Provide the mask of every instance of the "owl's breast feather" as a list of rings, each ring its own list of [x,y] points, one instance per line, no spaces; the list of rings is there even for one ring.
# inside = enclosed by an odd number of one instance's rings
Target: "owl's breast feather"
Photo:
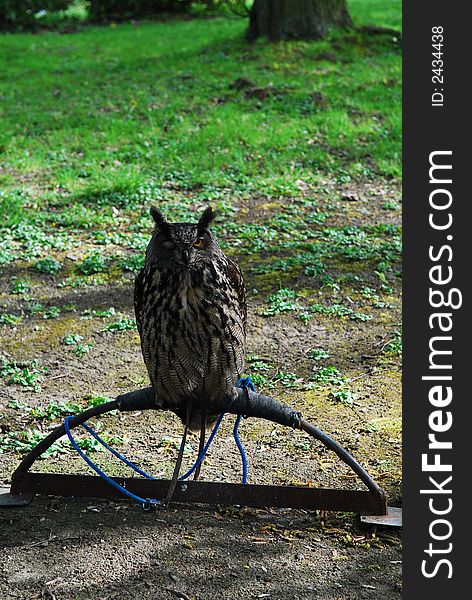
[[[188,273],[185,273],[176,292],[176,295],[179,301],[180,311],[187,312],[193,307],[201,302],[203,295],[203,291],[201,287],[195,287]]]

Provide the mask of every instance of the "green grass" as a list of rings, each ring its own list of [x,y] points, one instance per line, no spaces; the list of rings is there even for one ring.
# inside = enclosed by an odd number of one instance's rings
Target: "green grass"
[[[114,333],[118,332],[122,332],[136,329],[136,320],[123,316],[118,320],[114,322],[107,325],[102,331],[109,331]]]
[[[316,181],[330,173],[340,177],[377,175],[400,176],[400,49],[390,36],[334,33],[324,41],[271,44],[261,41],[249,46],[243,39],[246,20],[222,19],[177,21],[110,27],[90,27],[73,35],[27,34],[0,36],[3,111],[0,145],[4,166],[3,182],[6,187],[14,186],[16,174],[34,175],[35,183],[46,186],[51,181],[62,190],[55,195],[69,204],[71,196],[83,199],[77,210],[86,211],[84,204],[112,204],[118,195],[133,192],[150,179],[192,187],[223,188],[294,193],[297,179]],[[398,13],[399,3],[381,2],[352,2],[352,11],[357,22],[375,22],[380,5],[390,14]],[[251,95],[251,86],[269,90],[264,101]],[[237,89],[230,85],[240,77],[252,82],[248,89]]]
[[[106,260],[103,255],[99,252],[95,251],[86,257],[82,263],[78,266],[78,270],[85,275],[91,275],[95,274],[100,273],[106,270]]]
[[[273,294],[265,313],[299,316],[306,322],[317,315],[366,320],[371,317],[336,297],[312,300],[297,288],[320,289],[332,295],[354,281],[354,286],[390,285],[399,272],[401,230],[397,225],[343,225],[341,186],[398,180],[401,173],[401,53],[394,35],[336,31],[318,42],[246,43],[244,36],[247,20],[218,18],[104,26],[85,26],[74,34],[41,33],[0,36],[1,102],[0,157],[0,268],[18,262],[22,274],[11,278],[11,292],[22,302],[33,300],[29,293],[40,293],[39,277],[45,274],[59,290],[111,284],[121,277],[127,282],[141,266],[150,231],[149,204],[156,204],[174,220],[194,220],[196,211],[210,202],[222,215],[215,228],[224,249],[238,259],[264,299]],[[349,3],[355,24],[400,27],[400,2],[356,0]],[[136,325],[121,318],[107,326],[110,331],[127,331]],[[371,299],[363,295],[373,309],[387,306],[379,296]],[[53,307],[37,313],[45,319],[58,317]],[[13,326],[14,317],[4,316],[0,324]],[[84,355],[91,348],[86,344],[75,348]],[[283,298],[283,289],[292,290],[293,298]],[[395,204],[388,198],[382,199],[384,208]]]
[[[15,190],[12,192],[7,192],[4,190],[0,190],[0,222],[3,227],[13,227],[22,221],[27,217],[23,206],[26,199],[20,190]],[[4,148],[0,147],[0,156]],[[0,176],[0,183],[1,181],[1,174]]]
[[[9,362],[4,357],[0,357],[0,380],[2,380],[8,385],[18,385],[32,389],[36,392],[41,391],[41,383],[43,379],[43,375],[47,373],[47,369],[40,367],[38,361],[33,361],[29,364],[19,364],[15,362]]]
[[[60,271],[62,266],[60,262],[52,258],[45,258],[36,262],[35,267],[36,270],[42,273],[53,275],[56,275]]]
[[[308,355],[314,360],[319,361],[329,358],[329,352],[328,352],[322,348],[317,348],[312,350],[311,350]]]
[[[347,378],[341,375],[339,369],[332,365],[325,367],[319,367],[312,376],[311,380],[319,384],[325,384],[340,385],[348,382]]]
[[[358,396],[349,390],[336,390],[338,391],[333,391],[329,394],[329,398],[330,398],[337,402],[351,406],[355,403]]]
[[[268,301],[268,308],[261,313],[265,316],[273,316],[289,312],[296,311],[302,308],[297,299],[300,295],[292,290],[284,288],[269,296]]]
[[[13,295],[26,295],[30,291],[30,287],[31,283],[29,279],[25,279],[14,277],[11,282],[11,286],[10,290]]]
[[[402,355],[402,331],[395,331],[393,339],[389,340],[383,347],[383,351],[387,354],[395,355],[400,356]]]
[[[401,31],[402,25],[402,3],[398,0],[393,0],[389,2],[382,0],[348,0],[348,5],[355,24],[366,24],[396,29]]]

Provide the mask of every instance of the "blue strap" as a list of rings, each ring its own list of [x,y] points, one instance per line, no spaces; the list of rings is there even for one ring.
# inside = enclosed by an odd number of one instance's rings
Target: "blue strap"
[[[136,472],[140,474],[149,479],[157,480],[155,477],[149,474],[137,466],[106,443],[92,428],[85,423],[83,423],[82,426],[103,446],[108,450],[115,456],[125,464]]]
[[[233,430],[233,435],[237,446],[240,453],[242,464],[242,483],[247,485],[247,473],[248,469],[247,464],[247,459],[244,448],[241,441],[239,437],[239,426],[242,419],[242,415],[239,415],[236,420]],[[240,378],[236,383],[236,387],[242,388],[246,388],[250,389],[254,392],[256,392],[256,389],[252,380],[250,376],[245,378]]]
[[[249,388],[251,391],[256,392],[256,389],[251,377],[249,376],[247,377],[238,379],[236,383],[236,387],[243,388]]]
[[[73,417],[72,415],[65,418],[64,423],[65,431],[70,441],[72,446],[89,466],[101,477],[108,483],[128,497],[142,504],[143,508],[147,510],[152,506],[161,504],[159,500],[148,498],[146,499],[134,494],[120,485],[102,471],[80,448],[77,444],[70,431],[69,422]],[[139,469],[115,451],[113,453],[124,462],[136,470]],[[100,443],[109,448],[109,447],[98,435],[93,432]],[[85,429],[90,430],[89,426],[83,425]]]
[[[212,444],[213,440],[216,435],[225,413],[221,413],[219,416],[217,421],[210,435],[208,440],[197,459],[193,466],[183,475],[178,480],[184,480],[188,478],[197,468],[203,461],[211,444]]]
[[[89,466],[101,477],[108,483],[120,491],[126,496],[141,503],[144,509],[147,510],[154,506],[163,504],[158,500],[149,498],[145,499],[132,493],[121,486],[101,470],[81,449],[76,442],[71,433],[69,423],[73,416],[67,416],[64,421],[64,428],[72,446]],[[141,469],[106,443],[92,428],[83,422],[82,427],[96,439],[99,443],[113,454],[117,458],[129,467],[139,474],[149,479],[156,480],[156,478]],[[193,465],[179,480],[185,480],[192,474],[203,461],[217,433],[225,413],[221,413],[202,451]],[[237,446],[241,456],[242,464],[242,483],[247,484],[247,459],[244,448],[240,439],[238,429],[243,415],[239,415],[236,420],[233,430],[233,435]],[[251,377],[237,379],[236,387],[243,388],[248,388],[255,392],[256,390]]]
[[[245,484],[247,483],[247,460],[244,448],[240,439],[238,431],[239,425],[243,415],[238,415],[233,430],[233,435],[237,446],[241,456],[242,464],[242,483]]]
[[[183,475],[178,480],[185,480],[192,474],[203,461],[215,437],[225,413],[222,413],[219,417],[210,435],[208,440],[193,466]],[[241,415],[237,417],[233,430],[233,435],[237,446],[241,456],[242,464],[242,483],[247,484],[247,473],[248,469],[247,464],[247,459],[244,448],[239,436],[239,425],[242,419]],[[255,392],[256,390],[251,377],[237,379],[236,386],[241,388],[245,387],[250,389]]]

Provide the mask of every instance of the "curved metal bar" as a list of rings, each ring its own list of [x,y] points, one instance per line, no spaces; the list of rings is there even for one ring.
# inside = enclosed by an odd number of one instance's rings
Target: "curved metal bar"
[[[21,461],[14,474],[28,471],[37,458],[42,454],[55,442],[66,433],[63,423],[35,446],[27,456]],[[93,407],[74,417],[68,422],[71,429],[80,425],[92,417],[100,415],[110,411],[119,409],[118,401],[115,400]]]
[[[340,459],[348,465],[367,487],[370,491],[386,499],[386,492],[374,481],[363,467],[355,460],[353,456],[338,443],[319,429],[302,419],[301,414],[290,407],[270,397],[259,394],[244,388],[238,390],[238,398],[225,400],[226,403],[221,406],[221,410],[235,414],[263,418],[286,426],[290,426],[297,429],[301,429],[336,453]]]
[[[123,412],[138,410],[156,409],[155,397],[155,393],[152,387],[148,387],[120,395],[114,400],[89,409],[71,419],[68,426],[72,429],[80,425],[91,418],[95,417],[114,410],[119,410]],[[55,429],[36,446],[32,450],[21,462],[14,473],[26,472],[40,455],[44,453],[50,446],[66,433],[63,423]]]
[[[301,429],[316,439],[322,442],[324,446],[336,453],[341,460],[347,464],[368,488],[372,492],[386,498],[386,493],[371,477],[360,463],[358,463],[354,457],[337,442],[320,430],[304,420],[302,420],[299,427]]]
[[[156,395],[154,389],[151,387],[146,387],[117,396],[116,401],[118,404],[118,409],[123,412],[128,411],[153,409],[157,409],[156,400]]]
[[[246,388],[237,388],[238,395],[233,398],[222,398],[219,402],[214,402],[208,410],[217,413],[225,412],[250,417],[262,418],[286,426],[301,429],[336,453],[338,457],[350,467],[371,492],[383,499],[387,498],[386,493],[370,476],[364,468],[341,445],[319,429],[302,419],[301,414],[290,407],[270,397],[256,393]],[[113,410],[127,411],[157,409],[154,390],[150,387],[141,389],[118,396],[116,400],[92,408],[72,418],[68,424],[71,429],[80,425],[91,418]],[[63,425],[60,425],[35,447],[22,461],[13,475],[26,472],[40,455],[62,436],[66,433]]]
[[[278,401],[273,398],[253,391],[247,388],[237,388],[237,396],[233,398],[223,398],[211,405],[211,411],[217,413],[222,412],[226,412],[247,417],[263,418],[282,425],[294,428],[299,428],[301,421],[301,414],[289,406]]]

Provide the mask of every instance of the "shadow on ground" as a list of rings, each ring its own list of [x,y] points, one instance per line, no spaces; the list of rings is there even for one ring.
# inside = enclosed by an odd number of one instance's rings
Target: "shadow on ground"
[[[87,599],[152,599],[191,598],[208,600],[225,598],[332,599],[398,598],[400,594],[400,559],[397,534],[380,532],[376,538],[351,521],[340,523],[340,517],[331,516],[324,522],[314,513],[287,510],[265,511],[232,508],[224,511],[217,508],[191,509],[175,506],[169,511],[146,513],[134,505],[122,502],[37,498],[27,508],[7,509],[0,512],[3,567],[0,582],[1,598],[54,598],[58,600]],[[359,541],[362,547],[346,541],[346,531]]]

